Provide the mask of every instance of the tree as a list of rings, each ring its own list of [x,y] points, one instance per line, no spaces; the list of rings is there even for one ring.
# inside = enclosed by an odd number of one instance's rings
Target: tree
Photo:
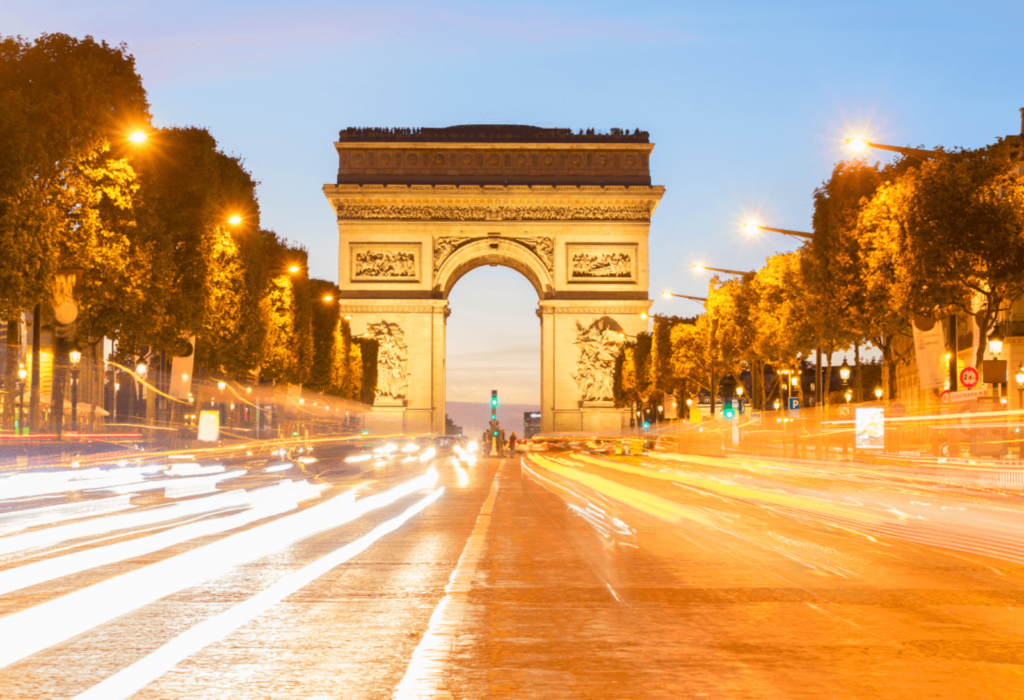
[[[641,331],[634,340],[628,340],[622,344],[620,352],[616,360],[613,382],[615,405],[620,407],[629,406],[632,412],[642,411],[644,405],[650,400],[656,389],[656,384],[651,382],[649,366],[651,361],[652,335]]]
[[[999,313],[1024,293],[1024,184],[1017,175],[1007,143],[1000,143],[990,147],[946,154],[903,172],[880,187],[862,211],[858,224],[863,236],[874,241],[868,260],[872,285],[886,288],[892,309],[904,318],[933,317],[956,310],[975,317],[982,339],[986,338]],[[984,340],[977,349],[976,363],[980,366],[985,350]]]

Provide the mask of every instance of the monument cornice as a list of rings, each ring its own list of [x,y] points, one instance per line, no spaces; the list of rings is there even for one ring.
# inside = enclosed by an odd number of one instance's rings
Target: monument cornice
[[[362,141],[334,142],[335,148],[340,151],[344,149],[359,150],[366,149],[383,150],[422,151],[443,150],[470,151],[483,150],[487,151],[504,150],[514,151],[531,150],[572,151],[576,150],[587,151],[641,151],[651,154],[655,143],[546,143],[524,142],[486,142],[478,143],[456,142],[388,142]]]

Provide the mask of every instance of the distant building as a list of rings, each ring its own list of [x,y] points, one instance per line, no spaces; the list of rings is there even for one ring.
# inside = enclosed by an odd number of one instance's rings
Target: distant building
[[[541,432],[541,412],[524,412],[524,438],[529,439]]]

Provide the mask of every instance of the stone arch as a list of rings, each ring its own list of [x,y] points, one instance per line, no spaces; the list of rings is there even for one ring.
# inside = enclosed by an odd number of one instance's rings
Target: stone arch
[[[550,299],[553,293],[554,285],[552,272],[547,263],[536,253],[524,244],[517,241],[495,237],[487,237],[474,240],[459,247],[446,258],[435,273],[434,280],[434,297],[446,300],[457,281],[472,270],[487,265],[499,265],[513,269],[522,274],[531,284],[537,292],[539,300]]]

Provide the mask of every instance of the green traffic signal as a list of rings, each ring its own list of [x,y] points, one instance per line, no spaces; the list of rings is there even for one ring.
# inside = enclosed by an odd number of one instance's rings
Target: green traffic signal
[[[731,400],[726,400],[723,404],[723,413],[722,411],[723,418],[730,420],[734,418],[736,414],[732,404]]]

